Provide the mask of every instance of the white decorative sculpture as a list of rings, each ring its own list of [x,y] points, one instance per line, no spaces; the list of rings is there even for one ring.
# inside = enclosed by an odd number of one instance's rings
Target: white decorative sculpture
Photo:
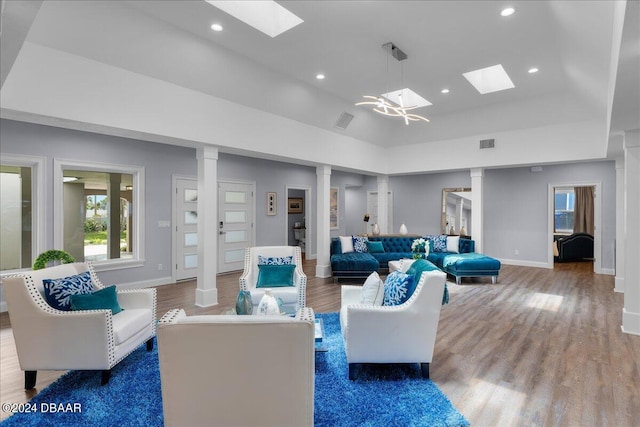
[[[400,227],[399,232],[402,235],[406,235],[408,234],[408,230],[405,224],[403,222]]]
[[[259,303],[258,308],[258,314],[263,315],[276,315],[280,314],[279,306],[277,300],[273,295],[271,289],[265,289],[264,294]]]

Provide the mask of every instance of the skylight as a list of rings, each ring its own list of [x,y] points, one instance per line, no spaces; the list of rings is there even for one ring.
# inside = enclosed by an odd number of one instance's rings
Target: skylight
[[[406,107],[420,107],[432,105],[429,101],[425,99],[410,89],[408,88],[398,90],[382,94],[383,97],[389,100],[398,105]]]
[[[241,21],[266,34],[271,37],[275,37],[303,22],[303,20],[285,8],[274,1],[268,0],[245,0],[241,1],[217,0],[204,0],[209,4],[220,9]]]
[[[493,66],[465,73],[463,75],[476,89],[479,93],[484,94],[500,91],[512,88],[516,87],[515,86],[500,63]]]

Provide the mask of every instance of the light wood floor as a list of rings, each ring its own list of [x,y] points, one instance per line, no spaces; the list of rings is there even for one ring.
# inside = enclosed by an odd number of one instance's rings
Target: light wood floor
[[[489,279],[465,280],[459,286],[449,282],[451,302],[442,307],[434,358],[431,368],[431,378],[449,398],[458,410],[475,426],[640,426],[640,337],[623,334],[620,328],[624,295],[613,293],[613,276],[593,275],[591,263],[558,264],[554,270],[507,266],[503,266],[498,284],[492,285]],[[4,312],[0,317],[0,398],[2,402],[24,402],[59,376],[58,372],[38,372],[37,390],[30,393],[23,391],[23,374],[19,368],[8,315]],[[218,277],[219,305],[208,309],[194,307],[195,282],[158,287],[158,316],[171,308],[182,307],[190,314],[217,314],[233,306],[238,287],[238,273]],[[315,279],[315,261],[305,261],[305,270],[309,278],[307,300],[317,313],[339,310],[340,288],[329,279]]]

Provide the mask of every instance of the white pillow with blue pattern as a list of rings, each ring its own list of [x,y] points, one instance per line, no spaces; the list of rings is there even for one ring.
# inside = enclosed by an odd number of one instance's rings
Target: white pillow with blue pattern
[[[447,236],[445,235],[430,235],[426,238],[432,242],[433,251],[436,252],[447,252]]]
[[[52,279],[43,279],[44,293],[47,303],[53,308],[64,311],[71,311],[71,295],[90,294],[94,291],[93,284],[91,278],[90,272],[88,271],[77,275],[62,278]]]
[[[415,290],[417,284],[413,276],[399,271],[394,271],[388,275],[384,283],[384,295],[383,306],[392,306],[401,305],[409,299]]]
[[[293,256],[275,257],[265,257],[258,254],[258,265],[289,265],[294,264]]]
[[[363,253],[368,252],[367,241],[368,243],[368,237],[364,236],[353,236],[353,243],[354,251],[356,252]]]

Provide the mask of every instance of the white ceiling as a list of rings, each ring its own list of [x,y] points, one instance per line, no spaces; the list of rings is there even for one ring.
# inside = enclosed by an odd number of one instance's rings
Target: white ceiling
[[[639,80],[638,1],[628,2],[622,48],[616,50],[620,28],[616,23],[616,1],[279,1],[305,22],[273,39],[202,1],[85,1],[44,1],[27,33],[26,41],[90,59],[345,135],[384,147],[445,141],[457,138],[567,123],[590,121],[602,122],[603,129],[610,120],[612,132],[639,128]],[[383,117],[353,105],[364,95],[374,95],[400,88],[402,82],[434,105],[415,110],[432,121],[405,126],[401,120]],[[481,96],[463,77],[461,73],[501,63],[515,84],[515,88]],[[3,62],[13,63],[6,42],[23,43],[3,11]],[[381,45],[391,41],[407,53],[401,81],[399,63],[390,58],[387,75],[387,54]],[[354,114],[354,119],[345,132],[333,127],[342,112]],[[515,6],[516,13],[506,18],[499,16],[502,7]],[[224,25],[224,32],[214,34],[209,27],[214,22]],[[328,77],[321,82],[314,78],[319,71]],[[533,65],[541,70],[535,74],[526,73]],[[444,87],[451,89],[449,95],[439,93]],[[5,9],[15,10],[9,1]]]

